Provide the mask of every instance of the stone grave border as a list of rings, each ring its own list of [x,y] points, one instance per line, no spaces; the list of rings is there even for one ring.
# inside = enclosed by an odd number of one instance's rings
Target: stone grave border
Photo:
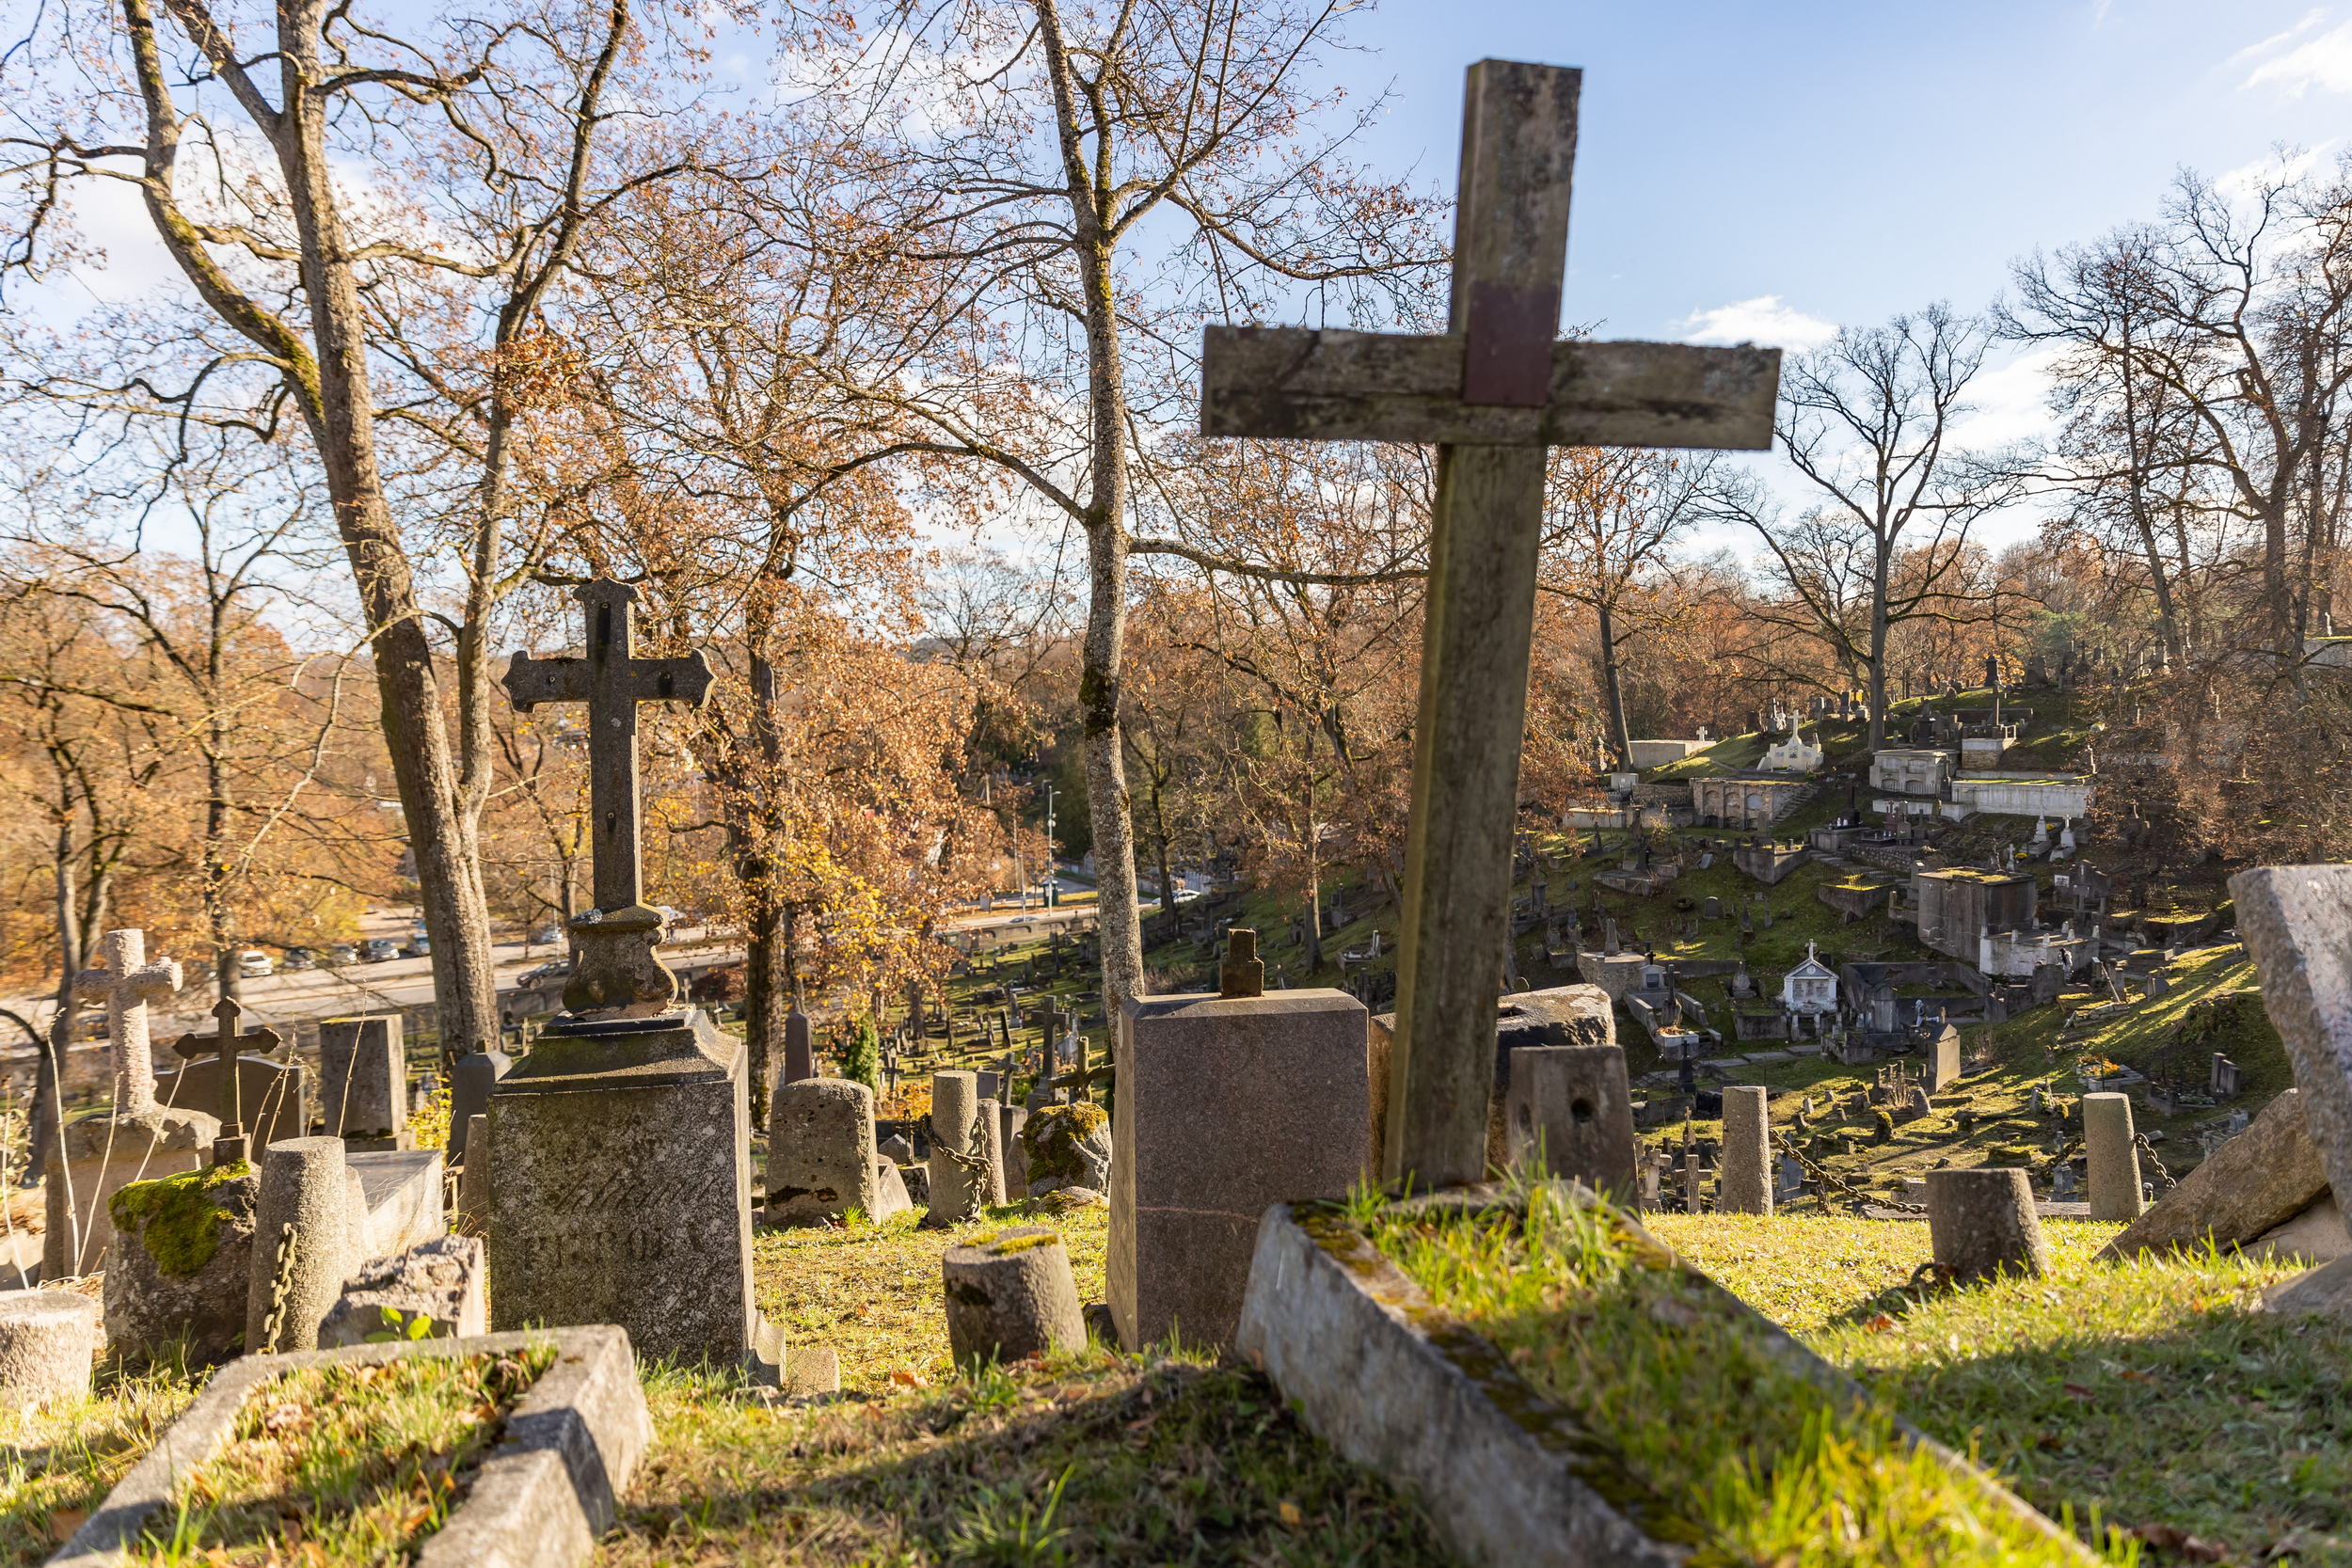
[[[144,1528],[172,1517],[175,1482],[227,1445],[247,1397],[286,1372],[322,1365],[379,1365],[401,1359],[501,1354],[553,1341],[558,1358],[525,1393],[507,1418],[505,1437],[484,1460],[466,1500],[418,1550],[416,1568],[531,1568],[581,1563],[617,1518],[617,1500],[652,1437],[650,1417],[626,1332],[613,1325],[591,1325],[242,1357],[221,1370],[53,1559],[49,1568],[99,1568],[122,1562]]]
[[[1262,1216],[1236,1348],[1273,1381],[1311,1430],[1349,1460],[1374,1469],[1415,1495],[1443,1542],[1466,1562],[1502,1568],[1584,1568],[1598,1562],[1680,1568],[1692,1548],[1654,1537],[1639,1519],[1640,1490],[1574,1417],[1522,1379],[1499,1350],[1439,1307],[1344,1216],[1278,1203]],[[1621,1214],[1628,1226],[1701,1290],[1736,1307],[1769,1355],[1841,1402],[1871,1402],[1862,1387]],[[1983,1469],[1895,1417],[1900,1438],[1984,1486],[1984,1495],[2086,1566],[2097,1560],[2087,1548]],[[1406,1201],[1415,1206],[1524,1211],[1502,1187],[1486,1184]],[[1565,1182],[1579,1202],[1601,1201],[1574,1182]]]

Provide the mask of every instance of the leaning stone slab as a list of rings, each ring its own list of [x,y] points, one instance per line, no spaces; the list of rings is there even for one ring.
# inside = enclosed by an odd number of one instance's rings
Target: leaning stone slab
[[[2258,970],[2265,1009],[2286,1044],[2302,1103],[2303,1129],[2340,1203],[2352,1205],[2352,864],[2265,867],[2242,872],[2229,879],[2240,929]]]
[[[2295,1217],[2266,1231],[2240,1248],[2247,1256],[2324,1263],[2352,1255],[2352,1229],[2346,1228],[2345,1216],[2329,1191]]]
[[[627,1335],[610,1324],[457,1338],[382,1343],[278,1355],[247,1355],[223,1369],[51,1560],[52,1568],[110,1568],[124,1561],[144,1530],[170,1528],[176,1483],[228,1443],[246,1398],[285,1371],[320,1365],[377,1365],[413,1357],[506,1354],[553,1339],[558,1358],[523,1396],[506,1420],[505,1436],[477,1471],[469,1496],[416,1556],[416,1568],[565,1568],[585,1560],[617,1517],[617,1501],[651,1438],[651,1422]]]
[[[1312,1430],[1345,1457],[1415,1491],[1441,1539],[1463,1562],[1503,1568],[1599,1568],[1603,1565],[1685,1565],[1693,1548],[1641,1505],[1645,1488],[1573,1416],[1524,1381],[1499,1349],[1438,1306],[1359,1230],[1331,1212],[1277,1204],[1263,1216],[1235,1346],[1274,1382]],[[1621,1216],[1637,1236],[1686,1273],[1689,1291],[1716,1294],[1726,1311],[1750,1321],[1758,1344],[1772,1358],[1840,1400],[1867,1401],[1860,1387]],[[1979,1482],[1982,1497],[2049,1540],[2055,1555],[2089,1564],[2094,1560],[2074,1539],[1959,1456],[1898,1419],[1893,1425],[1907,1442]],[[1509,1201],[1494,1187],[1472,1187],[1412,1202],[1500,1208]],[[1580,1201],[1599,1201],[1576,1187]]]
[[[2121,1232],[2098,1254],[2101,1260],[2122,1259],[2148,1251],[2215,1244],[2225,1249],[2248,1244],[2296,1217],[2329,1190],[2317,1149],[2305,1134],[2303,1102],[2298,1091],[2289,1090],[2279,1095],[2240,1134],[2220,1145],[2159,1201]]]

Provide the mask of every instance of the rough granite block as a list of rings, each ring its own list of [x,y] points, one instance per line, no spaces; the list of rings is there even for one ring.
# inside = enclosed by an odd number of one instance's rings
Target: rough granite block
[[[1109,1305],[1122,1342],[1132,1350],[1177,1333],[1187,1345],[1229,1343],[1238,1319],[1260,1216],[1275,1202],[1340,1197],[1379,1165],[1372,1139],[1366,1009],[1345,992],[1318,989],[1279,991],[1250,998],[1183,995],[1134,999],[1121,1007],[1114,1044],[1116,1078],[1110,1181]]]

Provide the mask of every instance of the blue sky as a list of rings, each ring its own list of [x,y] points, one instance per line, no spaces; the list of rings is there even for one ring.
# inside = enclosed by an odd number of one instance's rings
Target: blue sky
[[[2352,6],[2240,0],[1967,0],[1939,6],[1893,0],[1391,0],[1350,29],[1370,51],[1343,68],[1366,87],[1393,84],[1394,107],[1361,152],[1390,174],[1414,166],[1449,188],[1454,181],[1463,68],[1486,55],[1580,66],[1585,71],[1565,316],[1613,337],[1775,341],[1801,347],[1835,324],[1867,324],[1939,298],[1974,311],[2005,288],[2010,261],[2154,214],[2174,171],[2188,166],[2216,176],[2265,163],[2277,144],[2339,153],[2352,129]],[[1990,373],[1979,389],[1978,436],[2003,440],[2031,428],[2040,390],[2030,365]]]

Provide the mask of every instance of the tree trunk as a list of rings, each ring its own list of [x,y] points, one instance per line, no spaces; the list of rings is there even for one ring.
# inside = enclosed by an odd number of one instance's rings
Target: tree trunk
[[[786,954],[784,968],[788,969],[792,922],[764,892],[765,879],[746,868],[746,888],[752,893],[747,912],[744,1011],[745,1037],[751,1079],[753,1126],[765,1128],[771,1062],[779,1058],[786,1037],[789,975],[779,971],[778,954]]]
[[[1601,657],[1603,685],[1612,737],[1620,769],[1631,772],[1630,736],[1626,714],[1613,619],[1610,607],[1604,602],[1596,604]]]
[[[1892,534],[1882,523],[1881,544],[1875,560],[1869,636],[1869,652],[1865,672],[1869,713],[1867,751],[1872,754],[1883,747],[1885,738],[1885,670],[1889,623],[1888,604]]]
[[[1117,193],[1094,187],[1084,144],[1084,127],[1055,0],[1034,0],[1055,100],[1057,130],[1067,173],[1087,329],[1092,495],[1083,520],[1088,537],[1089,604],[1081,651],[1079,703],[1095,863],[1103,996],[1107,1017],[1142,991],[1142,952],[1136,906],[1132,825],[1120,726],[1128,547],[1125,520],[1129,477],[1123,372],[1114,283],[1114,239],[1104,229],[1104,209]]]
[[[1323,962],[1323,935],[1319,876],[1311,874],[1306,890],[1307,968],[1311,973],[1320,969]]]

